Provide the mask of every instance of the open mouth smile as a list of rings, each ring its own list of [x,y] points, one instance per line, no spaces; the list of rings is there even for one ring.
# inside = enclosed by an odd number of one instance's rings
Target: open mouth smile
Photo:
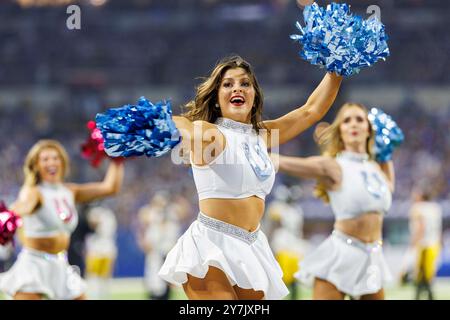
[[[231,97],[230,101],[232,105],[237,106],[242,106],[245,102],[245,98],[243,96],[239,95],[235,95]]]

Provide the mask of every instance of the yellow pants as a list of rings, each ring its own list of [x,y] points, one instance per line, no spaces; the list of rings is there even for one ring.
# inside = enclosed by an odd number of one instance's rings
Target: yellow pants
[[[290,285],[291,284],[295,281],[294,274],[298,271],[300,258],[299,258],[298,254],[295,253],[290,251],[279,251],[276,255],[276,259],[278,262],[283,272],[283,280],[286,285]]]
[[[416,281],[421,282],[419,281],[424,281],[429,282],[433,279],[437,271],[437,260],[439,256],[440,252],[440,244],[435,245],[426,247],[418,247],[417,267],[417,271],[416,275],[417,277]]]
[[[107,278],[111,277],[113,271],[114,263],[114,258],[102,256],[98,256],[88,255],[86,259],[86,271],[87,275],[100,277]]]

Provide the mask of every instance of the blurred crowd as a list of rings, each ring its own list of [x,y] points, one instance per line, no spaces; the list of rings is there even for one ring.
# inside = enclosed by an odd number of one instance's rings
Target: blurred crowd
[[[90,6],[87,1],[78,1],[81,6],[81,29],[74,31],[66,27],[66,7],[23,9],[12,1],[2,2],[0,13],[0,60],[2,64],[0,71],[0,85],[24,84],[57,85],[89,83],[95,86],[130,85],[152,84],[156,85],[177,83],[185,89],[192,87],[194,75],[204,75],[218,58],[231,52],[237,52],[245,57],[251,57],[256,70],[266,84],[281,83],[309,83],[312,77],[309,66],[300,60],[293,62],[293,54],[299,47],[288,38],[290,34],[297,32],[295,21],[302,21],[302,12],[294,0],[234,1],[205,0],[201,1],[161,1],[149,0],[129,1],[109,0],[102,7]],[[366,83],[388,82],[448,83],[450,38],[447,28],[447,18],[450,13],[450,3],[439,1],[405,0],[401,1],[385,0],[367,1],[344,1],[351,4],[352,11],[364,17],[370,17],[366,11],[369,5],[379,5],[381,21],[385,24],[392,54],[386,63],[359,77],[359,81]],[[329,2],[318,1],[321,6]]]

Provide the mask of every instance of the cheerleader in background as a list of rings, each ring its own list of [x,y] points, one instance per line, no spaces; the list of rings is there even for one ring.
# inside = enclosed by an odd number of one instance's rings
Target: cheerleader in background
[[[414,283],[416,287],[415,299],[418,301],[425,290],[429,300],[434,300],[432,286],[437,270],[442,240],[442,209],[439,203],[432,201],[432,192],[426,191],[424,187],[423,190],[416,190],[414,193],[414,202],[410,210],[410,223],[411,245],[415,251],[416,260],[413,274],[414,276]]]
[[[66,151],[59,142],[52,140],[40,140],[31,149],[27,155],[24,166],[25,181],[15,203],[11,206],[11,210],[21,216],[23,221],[23,247],[16,261],[9,271],[2,275],[0,279],[0,290],[15,299],[38,300],[45,298],[52,299],[85,299],[85,284],[77,272],[68,264],[66,252],[69,245],[70,234],[77,225],[78,218],[75,202],[87,202],[113,195],[119,192],[123,176],[123,164],[117,160],[111,161],[103,182],[81,184],[65,183],[64,179],[69,169],[69,161]]]
[[[70,243],[67,251],[68,263],[73,266],[77,266],[79,269],[81,277],[85,279],[86,269],[86,240],[88,235],[95,231],[90,227],[90,226],[87,220],[87,212],[91,204],[89,203],[83,203],[77,206],[78,220],[77,226],[71,234]]]
[[[369,299],[384,299],[383,285],[391,279],[391,274],[385,261],[382,250],[382,227],[383,217],[391,205],[391,194],[394,188],[394,169],[389,153],[380,164],[374,160],[374,135],[366,108],[360,104],[348,103],[341,107],[333,123],[321,132],[319,142],[324,151],[322,156],[302,158],[279,156],[280,171],[303,178],[317,179],[316,195],[330,204],[336,219],[333,232],[318,248],[307,255],[300,265],[300,270],[297,276],[304,284],[313,284],[313,299],[344,299],[346,295],[354,298]]]
[[[12,243],[9,243],[5,245],[0,245],[0,273],[2,273],[6,271],[10,268],[13,263],[14,259],[14,248]]]
[[[87,212],[87,221],[94,232],[88,235],[86,241],[86,277],[89,293],[89,298],[96,299],[110,299],[109,287],[111,278],[113,274],[115,261],[117,256],[116,234],[117,228],[117,220],[113,211],[108,208],[100,206],[95,206]]]

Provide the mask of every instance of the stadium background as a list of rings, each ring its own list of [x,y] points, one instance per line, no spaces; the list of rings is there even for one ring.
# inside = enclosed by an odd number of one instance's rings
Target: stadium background
[[[265,95],[265,118],[274,118],[303,103],[325,72],[300,59],[297,54],[299,48],[288,36],[296,31],[294,22],[301,19],[301,11],[294,0],[96,0],[72,1],[81,8],[81,30],[69,30],[66,25],[68,4],[53,6],[20,6],[17,2],[52,2],[2,0],[0,6],[0,197],[10,204],[17,195],[23,179],[21,168],[27,151],[39,138],[53,138],[62,142],[71,156],[71,181],[82,182],[101,179],[106,168],[94,169],[80,156],[80,146],[87,137],[86,122],[107,108],[135,102],[142,94],[153,101],[166,98],[171,99],[175,115],[180,112],[180,106],[192,98],[200,77],[206,76],[218,59],[233,53],[239,54],[252,63]],[[450,277],[450,138],[448,134],[450,113],[450,35],[447,31],[450,4],[444,1],[432,0],[372,0],[368,1],[346,1],[355,13],[368,17],[366,10],[371,4],[381,7],[381,20],[386,26],[391,54],[386,61],[345,80],[334,107],[324,120],[332,119],[335,110],[345,101],[361,102],[370,107],[379,107],[392,115],[405,133],[405,142],[394,156],[397,179],[393,205],[385,219],[384,236],[387,257],[392,269],[396,271],[409,239],[408,218],[412,188],[419,183],[433,186],[437,198],[444,208],[444,243],[438,275],[442,293],[436,297],[450,299],[450,288],[444,277]],[[119,253],[114,274],[117,279],[117,298],[139,298],[139,293],[121,295],[123,289],[134,283],[139,288],[139,278],[143,275],[144,257],[136,242],[137,210],[148,202],[156,190],[167,190],[174,194],[181,193],[191,202],[190,212],[193,220],[197,211],[196,195],[192,178],[187,167],[172,165],[167,156],[159,159],[132,159],[126,163],[125,181],[120,196],[101,202],[115,211],[119,222],[117,241]],[[275,184],[300,185],[303,193],[298,202],[305,214],[304,236],[315,244],[331,231],[333,219],[330,208],[311,196],[313,182],[301,181],[279,174]],[[280,149],[281,154],[307,156],[318,152],[313,140],[312,129]],[[317,1],[322,6],[330,1]]]

